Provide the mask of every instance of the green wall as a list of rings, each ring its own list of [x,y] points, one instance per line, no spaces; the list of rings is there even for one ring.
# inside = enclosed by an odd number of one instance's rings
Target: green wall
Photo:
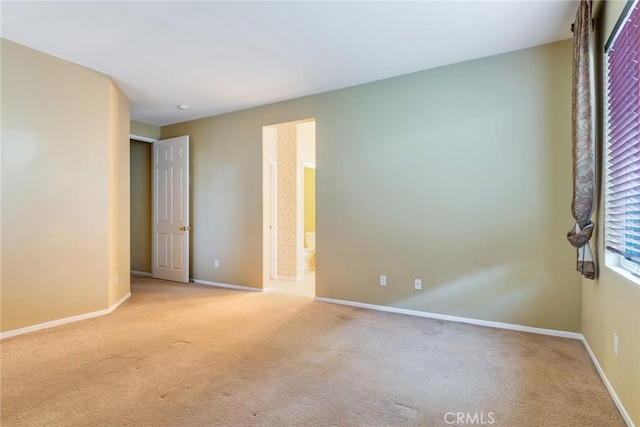
[[[571,44],[570,40],[257,108],[163,127],[162,138],[188,134],[192,142],[193,278],[262,288],[262,126],[313,117],[317,119],[317,296],[567,331],[581,331],[580,276],[574,271],[575,253],[564,237],[572,222],[569,206],[571,198]],[[423,290],[417,293],[413,288],[413,278],[423,279]],[[378,275],[387,274],[388,287],[378,286]],[[221,268],[213,269],[214,258],[221,258]]]

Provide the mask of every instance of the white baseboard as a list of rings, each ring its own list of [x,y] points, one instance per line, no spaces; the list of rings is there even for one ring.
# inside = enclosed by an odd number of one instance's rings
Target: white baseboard
[[[82,314],[46,322],[1,333],[0,334],[0,340],[11,337],[37,331],[75,322],[101,316],[112,313],[116,309],[130,297],[132,293],[128,293],[110,307],[106,309],[96,311]]]
[[[205,285],[225,288],[239,290],[255,292],[262,292],[263,290],[261,289],[230,284],[215,282],[208,281],[196,279],[190,279],[193,283]]]
[[[127,300],[131,297],[131,292],[130,292],[125,295],[119,300],[107,309],[108,313],[105,314],[109,314],[111,313]]]
[[[149,272],[135,271],[137,270],[132,270],[131,269],[130,274],[135,275],[148,277],[152,277],[152,274]]]
[[[434,313],[364,303],[320,297],[315,297],[316,301],[394,313],[482,326],[503,329],[581,340],[604,384],[627,425],[631,427],[636,427],[616,393],[583,335],[579,333],[532,327],[500,322],[488,321]],[[128,299],[132,293],[128,293],[107,309],[82,314],[0,333],[0,340],[7,338],[92,318],[110,314]],[[193,279],[194,283],[231,289],[255,292],[261,292],[261,289],[208,281]]]
[[[626,410],[616,394],[614,389],[605,374],[598,361],[583,335],[582,340],[583,344],[604,384],[627,425],[630,427],[634,427],[634,424]]]
[[[502,329],[526,332],[580,340],[582,339],[582,334],[578,333],[548,329],[525,326],[500,322],[481,320],[455,316],[399,308],[362,303],[321,297],[315,297],[317,301],[337,304],[369,309],[388,312],[415,316],[476,325]]]
[[[316,301],[343,305],[414,316],[476,325],[488,327],[518,331],[566,338],[580,340],[585,347],[596,369],[626,424],[630,427],[636,427],[618,397],[583,335],[579,333],[540,328],[519,325],[500,322],[488,321],[434,313],[377,305],[320,297],[315,297]]]

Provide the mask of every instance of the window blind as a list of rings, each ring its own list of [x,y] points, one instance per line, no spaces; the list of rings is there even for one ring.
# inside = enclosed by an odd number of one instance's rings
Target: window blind
[[[605,215],[605,244],[608,249],[619,254],[635,263],[640,263],[640,3],[636,0],[627,12],[613,37],[607,53],[607,149]]]

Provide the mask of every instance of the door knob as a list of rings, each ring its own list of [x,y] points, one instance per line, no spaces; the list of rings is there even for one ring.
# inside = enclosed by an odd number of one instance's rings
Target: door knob
[[[185,231],[190,230],[190,227],[188,226],[184,226],[180,228],[180,230]]]

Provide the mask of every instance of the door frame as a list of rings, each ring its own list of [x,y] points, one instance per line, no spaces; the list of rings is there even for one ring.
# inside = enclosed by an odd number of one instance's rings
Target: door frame
[[[157,141],[157,139],[141,136],[133,134],[129,134],[129,139],[147,143],[151,143],[151,144]]]
[[[277,237],[278,233],[278,207],[277,203],[278,197],[278,165],[277,161],[270,161],[270,170],[271,174],[270,189],[270,233],[271,263],[270,278],[277,278],[278,274],[277,264],[278,258],[277,256],[278,252],[278,241]]]
[[[135,141],[146,143],[151,145],[151,164],[150,166],[152,172],[153,170],[153,144],[157,139],[152,138],[134,134],[130,133],[129,135],[129,139]],[[130,270],[131,274],[134,274],[139,276],[152,277],[152,266],[151,263],[148,267],[149,271],[139,271],[131,269],[131,258],[130,261]],[[149,218],[153,221],[153,209],[147,212]],[[149,176],[149,181],[152,186],[153,180],[153,171]],[[151,237],[150,248],[153,244],[153,237]],[[130,229],[129,231],[129,235],[130,241],[132,233]],[[131,216],[131,206],[128,214]],[[131,168],[131,158],[129,161],[129,165]],[[152,258],[152,254],[149,254],[150,258]],[[152,197],[152,194],[148,195]],[[151,230],[152,235],[153,230]]]
[[[317,117],[310,117],[303,119],[266,124],[262,126],[262,193],[263,199],[262,210],[263,290],[269,290],[270,279],[299,280],[304,278],[304,201],[303,180],[304,164],[313,165],[313,169],[317,169],[317,159],[314,154],[315,163],[302,162],[300,158],[296,159],[296,181],[297,187],[296,196],[303,209],[298,208],[297,229],[296,234],[301,235],[296,244],[297,270],[302,271],[302,276],[286,277],[280,276],[277,267],[277,251],[278,247],[277,236],[278,213],[277,206],[278,162],[272,159],[269,130],[287,124],[298,124],[312,122],[317,125]],[[314,151],[317,151],[317,128],[314,134]],[[317,194],[316,196],[316,212],[317,210]],[[275,180],[275,190],[272,184]],[[273,266],[274,261],[276,265],[274,270]],[[274,219],[270,218],[275,215]]]

